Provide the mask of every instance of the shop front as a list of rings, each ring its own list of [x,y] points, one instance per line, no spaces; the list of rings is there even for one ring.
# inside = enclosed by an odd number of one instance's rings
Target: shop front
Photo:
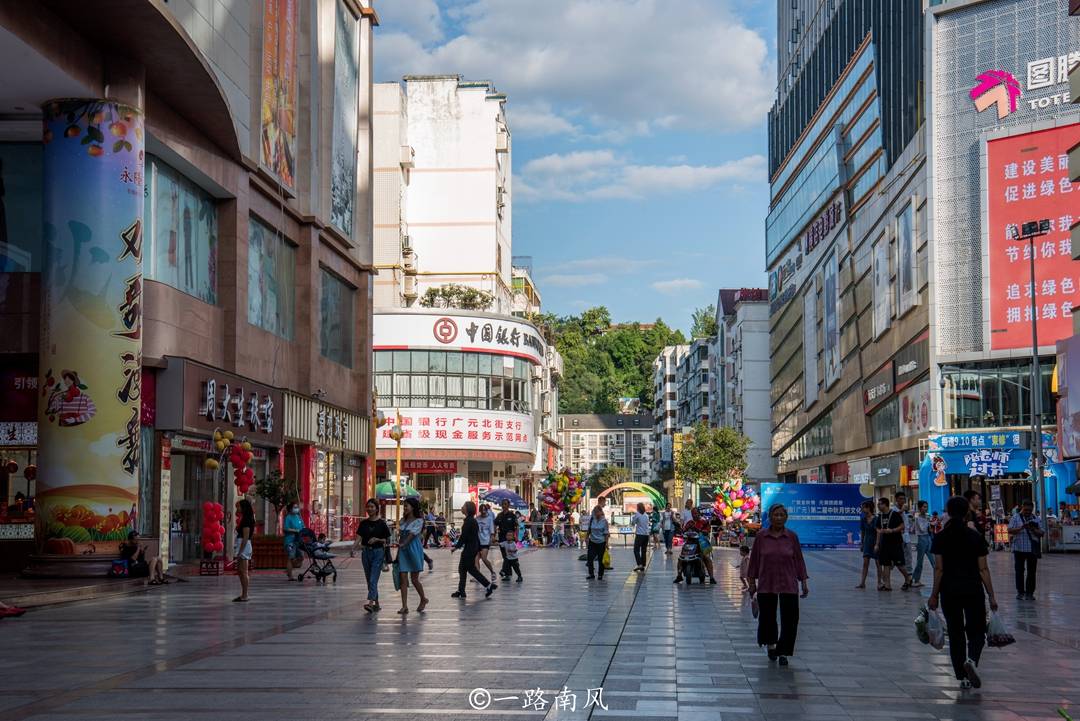
[[[1036,500],[1042,493],[1032,485],[1032,433],[1008,428],[983,432],[931,434],[928,440],[928,449],[918,470],[920,499],[928,501],[931,511],[942,511],[948,498],[970,489],[980,493],[989,512],[996,517],[1007,517],[1013,508],[1025,500]],[[1076,479],[1076,461],[1060,461],[1053,433],[1043,433],[1044,472],[1047,492],[1045,505],[1056,509],[1061,501],[1074,502],[1076,497],[1068,495],[1064,490]]]
[[[307,525],[316,533],[325,533],[328,539],[335,541],[352,538],[362,513],[360,505],[367,474],[367,461],[369,454],[369,419],[353,412],[287,391],[285,395],[284,434],[285,438],[284,473],[298,480],[302,515]]]
[[[227,530],[238,495],[227,460],[222,460],[219,469],[206,468],[206,460],[222,456],[214,444],[214,432],[231,432],[236,440],[250,442],[254,456],[250,465],[257,481],[280,469],[283,427],[280,418],[284,405],[282,391],[187,359],[167,358],[167,367],[157,375],[157,410],[155,423],[160,459],[159,503],[163,557],[174,563],[188,563],[200,559],[201,508],[204,501],[220,502],[225,508]],[[257,533],[273,532],[276,521],[272,508],[260,498],[253,499],[256,509]],[[226,557],[231,556],[232,544],[226,544]]]
[[[32,354],[0,354],[0,423],[0,550],[4,560],[0,565],[2,571],[20,570],[27,555],[33,550],[37,461],[37,391],[38,387],[37,358]]]

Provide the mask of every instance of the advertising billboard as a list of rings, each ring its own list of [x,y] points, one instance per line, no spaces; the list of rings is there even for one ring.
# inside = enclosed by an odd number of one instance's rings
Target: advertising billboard
[[[789,513],[787,527],[798,535],[801,545],[805,547],[832,548],[858,548],[860,541],[860,504],[869,497],[862,493],[859,485],[852,483],[801,483],[795,484],[773,483],[762,483],[761,488],[763,516],[767,515],[767,510],[776,504],[783,504]],[[767,526],[767,518],[763,518],[763,523]]]
[[[443,314],[436,309],[431,312],[398,312],[376,313],[373,318],[374,350],[419,350],[424,349],[488,353],[522,358],[536,364],[544,364],[547,346],[537,329],[529,323],[509,318],[480,315],[469,315],[448,308]]]
[[[358,22],[343,0],[339,0],[336,7],[335,42],[335,59],[334,108],[332,146],[331,191],[331,223],[351,237],[353,228],[353,216],[356,194],[357,132],[357,112],[359,75],[358,56]]]
[[[1079,123],[1031,133],[1026,133],[987,141],[987,186],[988,190],[990,345],[993,350],[1026,348],[1031,346],[1031,298],[1034,291],[1040,345],[1050,345],[1072,334],[1072,309],[1080,298],[1080,271],[1073,268],[1069,227],[1074,223],[1073,211],[1080,208],[1080,194],[1074,199],[1074,188],[1069,179],[1067,151],[1080,141]],[[1049,218],[1051,233],[1034,239],[1035,287],[1031,288],[1029,267],[1032,249],[1028,241],[1014,237],[1024,222]]]
[[[892,314],[890,290],[889,241],[887,237],[881,237],[873,247],[873,321],[874,339],[878,338],[890,327]]]
[[[917,258],[914,219],[914,202],[911,202],[896,218],[898,295],[898,312],[901,317],[918,303]]]
[[[262,86],[261,109],[261,162],[283,185],[291,190],[296,188],[298,85],[297,80],[297,35],[299,23],[298,0],[264,0],[261,82]]]
[[[818,386],[819,382],[817,368],[818,353],[817,334],[817,297],[812,287],[804,297],[804,313],[803,317],[804,331],[803,347],[804,351],[804,409],[809,407],[818,399]]]
[[[839,268],[837,251],[833,251],[826,261],[824,268],[824,285],[823,304],[824,329],[825,371],[825,384],[828,389],[840,378],[841,364],[840,333],[839,322]]]

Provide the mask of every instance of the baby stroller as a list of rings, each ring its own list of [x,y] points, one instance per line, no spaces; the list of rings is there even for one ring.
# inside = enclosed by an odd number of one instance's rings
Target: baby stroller
[[[298,581],[302,582],[307,574],[312,575],[316,581],[325,583],[326,577],[331,576],[336,584],[337,572],[332,560],[336,555],[329,553],[330,545],[327,541],[318,540],[311,529],[305,528],[299,532],[299,546],[310,562],[306,570],[299,574]]]
[[[684,578],[687,585],[691,585],[693,576],[698,577],[701,584],[705,584],[705,569],[700,550],[700,543],[699,534],[695,531],[689,531],[685,533],[684,543],[678,561],[678,575],[676,582]]]

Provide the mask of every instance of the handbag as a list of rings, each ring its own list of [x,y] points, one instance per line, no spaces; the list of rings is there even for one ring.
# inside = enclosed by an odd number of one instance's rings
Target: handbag
[[[400,567],[398,562],[395,558],[391,566],[392,579],[395,591],[400,591],[401,584],[400,575]]]

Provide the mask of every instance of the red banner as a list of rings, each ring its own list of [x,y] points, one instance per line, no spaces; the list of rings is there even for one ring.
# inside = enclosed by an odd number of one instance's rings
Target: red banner
[[[402,459],[402,473],[457,473],[457,462],[448,460],[414,460]],[[380,473],[386,473],[387,462],[380,460],[377,464],[377,471]]]
[[[1072,334],[1072,314],[1074,306],[1080,303],[1080,265],[1073,268],[1070,229],[1074,221],[1073,210],[1080,209],[1080,191],[1069,180],[1067,151],[1080,141],[1080,123],[1046,130],[987,141],[991,349],[1030,348],[1032,319],[1030,269],[1031,247],[1028,241],[1013,239],[1013,231],[1026,222],[1050,219],[1051,233],[1035,239],[1034,248],[1036,282],[1034,289],[1040,346],[1048,346]]]

